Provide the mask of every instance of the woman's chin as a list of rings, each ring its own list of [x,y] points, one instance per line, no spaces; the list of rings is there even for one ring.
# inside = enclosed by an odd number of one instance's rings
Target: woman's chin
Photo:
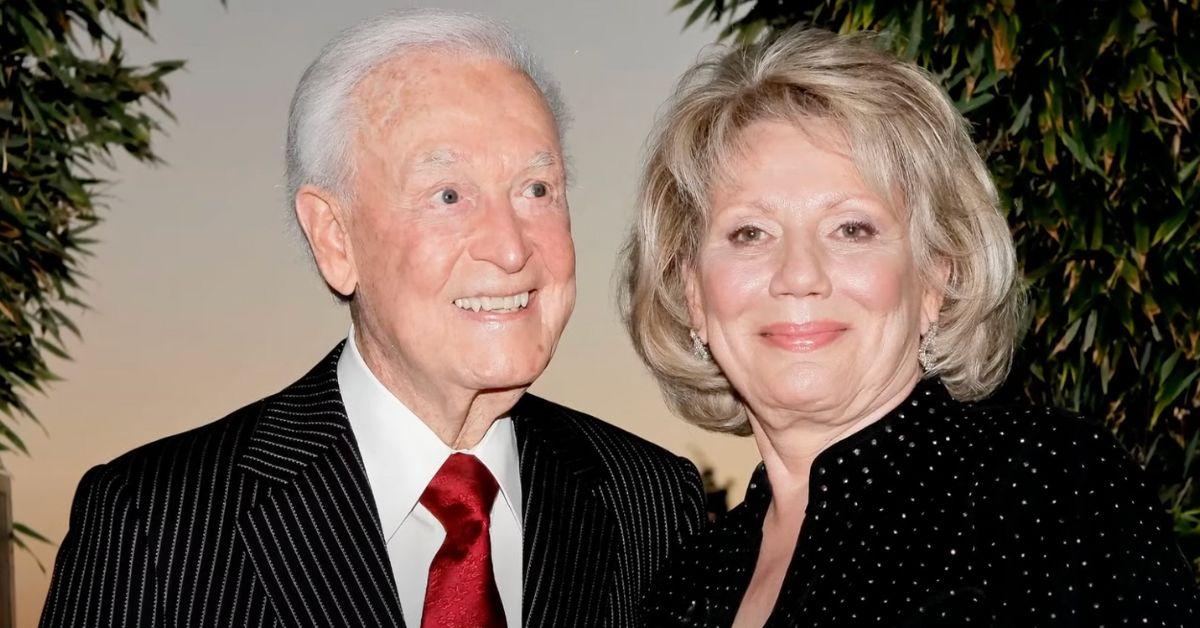
[[[800,389],[790,388],[782,390],[768,390],[759,403],[751,403],[751,407],[758,406],[762,408],[760,414],[790,416],[797,414],[805,415],[821,413],[840,406],[836,399],[827,386],[822,391],[808,388]]]

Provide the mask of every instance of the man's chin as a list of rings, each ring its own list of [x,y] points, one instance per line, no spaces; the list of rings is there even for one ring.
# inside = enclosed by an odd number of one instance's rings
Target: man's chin
[[[528,387],[542,374],[546,365],[545,361],[516,365],[511,363],[482,365],[476,365],[470,378],[473,383],[472,387],[482,392],[493,392],[518,391]]]

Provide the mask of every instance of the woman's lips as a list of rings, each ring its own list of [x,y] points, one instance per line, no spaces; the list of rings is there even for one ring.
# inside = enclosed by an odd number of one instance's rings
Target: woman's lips
[[[849,329],[848,325],[834,321],[816,321],[802,324],[786,323],[778,323],[766,326],[760,330],[759,335],[770,345],[790,351],[799,352],[813,351],[823,347],[837,340],[845,332]]]

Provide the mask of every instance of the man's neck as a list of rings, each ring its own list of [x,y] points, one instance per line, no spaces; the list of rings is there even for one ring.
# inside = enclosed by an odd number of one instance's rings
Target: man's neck
[[[424,381],[398,368],[359,333],[355,333],[355,345],[365,364],[380,383],[434,432],[447,446],[457,450],[471,449],[481,441],[494,421],[507,413],[524,393],[528,386],[495,390],[467,390],[448,387],[444,382]]]

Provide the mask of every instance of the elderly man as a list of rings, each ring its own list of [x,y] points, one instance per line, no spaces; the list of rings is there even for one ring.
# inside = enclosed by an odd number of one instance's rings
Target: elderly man
[[[519,44],[499,26],[471,16],[424,11],[389,14],[354,27],[328,44],[301,78],[289,119],[288,171],[295,211],[325,283],[350,305],[350,336],[298,382],[215,423],[147,445],[86,473],[80,485],[42,619],[42,625],[564,626],[630,625],[639,621],[641,597],[684,536],[701,525],[702,491],[693,465],[608,424],[524,393],[547,365],[574,304],[574,264],[560,135],[563,120],[554,90]]]

